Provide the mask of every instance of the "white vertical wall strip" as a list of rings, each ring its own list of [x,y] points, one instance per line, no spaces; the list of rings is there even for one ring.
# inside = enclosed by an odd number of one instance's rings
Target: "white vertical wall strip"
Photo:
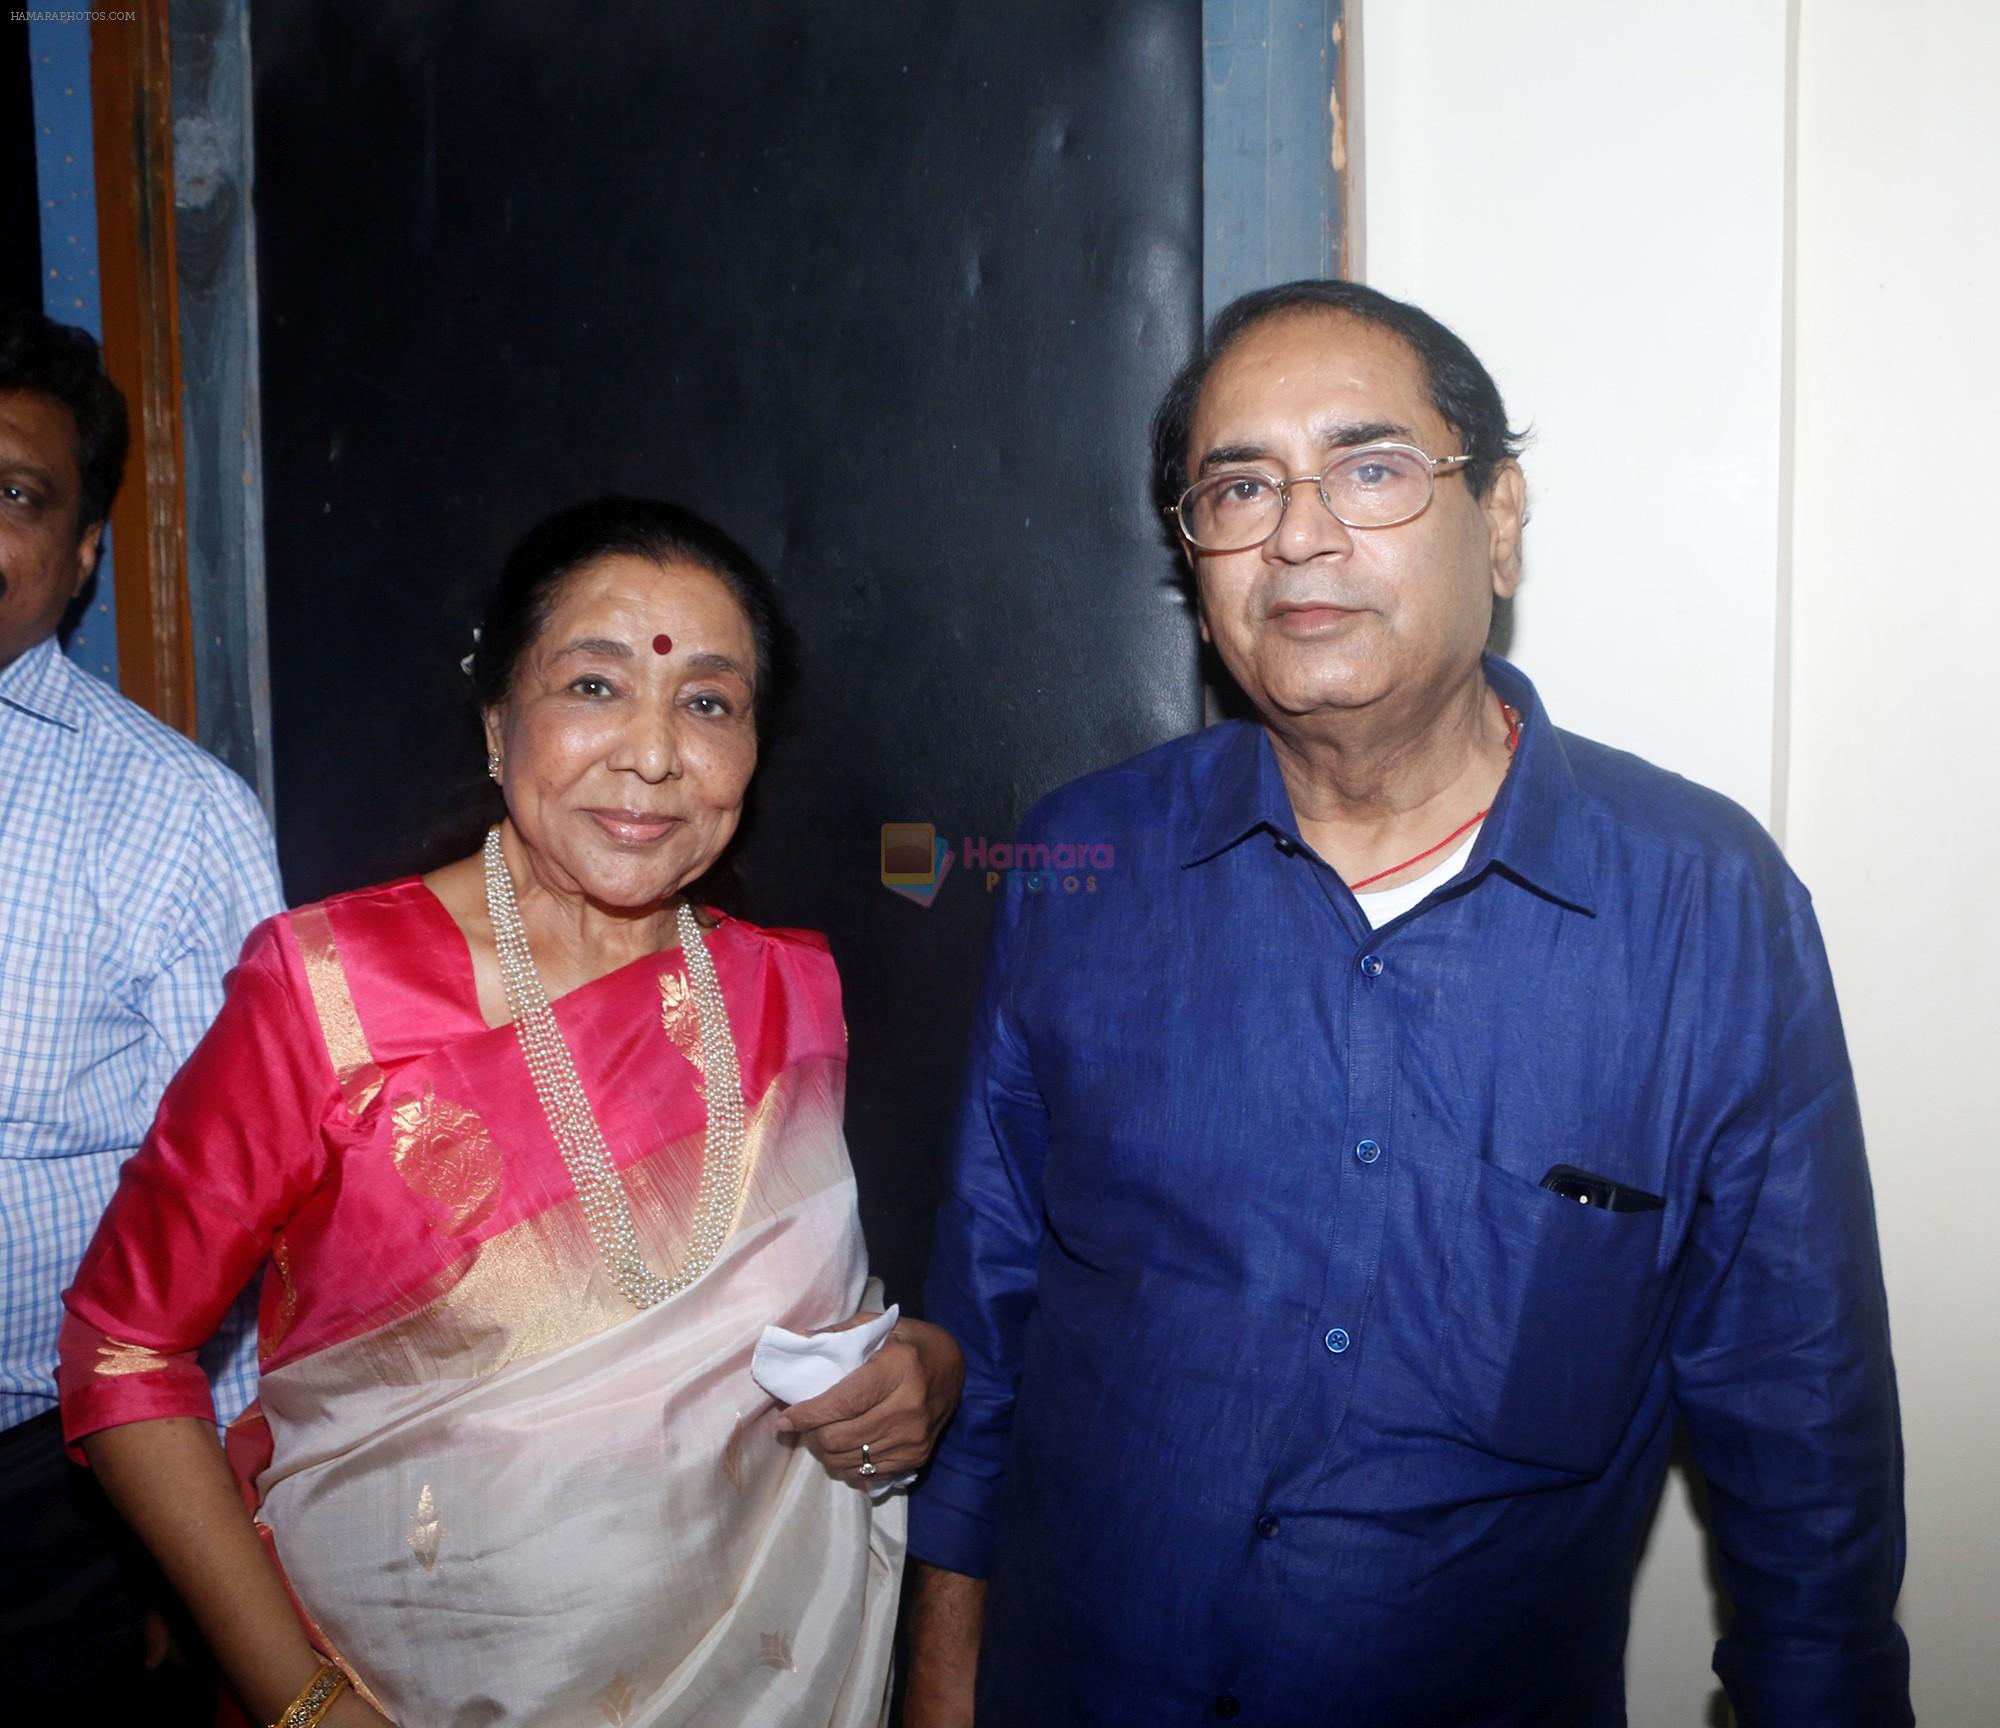
[[[1794,582],[1793,573],[1793,530],[1796,482],[1798,103],[1800,0],[1785,0],[1786,26],[1784,67],[1783,186],[1781,284],[1781,369],[1778,400],[1780,461],[1775,512],[1778,528],[1773,615],[1773,686],[1769,808],[1766,823],[1781,845],[1785,844],[1789,819]]]
[[[2000,11],[1987,0],[1804,0],[1800,40],[1796,458],[1788,853],[1813,890],[1841,995],[1869,1139],[1903,1405],[1910,1546],[1902,1616],[1912,1647],[1917,1720],[1947,1728],[1996,1720],[1995,1615],[2000,1599],[2000,1478],[1991,1461],[2000,1414],[2000,1145],[1992,1089],[2000,1016],[2000,774],[1994,749],[2000,574],[1992,501],[2000,487],[2000,225],[2000,143],[1991,82],[2000,58]]]
[[[1567,722],[1723,788],[1774,824],[1815,897],[1840,988],[1869,1137],[1903,1399],[1911,1560],[1900,1615],[1912,1641],[1917,1718],[1953,1728],[1993,1718],[1992,1606],[2000,1597],[2000,1485],[1989,1456],[2000,1413],[2000,1144],[1986,1082],[2000,1025],[2000,917],[1992,887],[2000,836],[1991,667],[2000,630],[2000,562],[1986,508],[2000,464],[1999,143],[1988,86],[2000,55],[2000,11],[1984,0],[1639,0],[1613,9],[1534,0],[1396,0],[1368,8],[1365,63],[1369,280],[1430,305],[1472,339],[1541,436],[1528,464],[1538,507],[1515,648]],[[1634,1728],[1686,1728],[1710,1720],[1710,1599],[1699,1536],[1676,1481],[1641,1572],[1628,1668]]]
[[[1515,417],[1536,433],[1526,459],[1533,513],[1512,648],[1566,726],[1638,753],[1729,794],[1768,823],[1784,802],[1779,712],[1786,567],[1789,72],[1794,8],[1787,0],[1631,0],[1614,8],[1556,0],[1393,0],[1367,6],[1362,60],[1367,280],[1443,316],[1493,368]],[[1709,1659],[1717,1628],[1702,1536],[1683,1473],[1674,1473],[1641,1570],[1627,1662],[1633,1728],[1697,1728],[1717,1705]]]
[[[1591,7],[1564,0],[1396,0],[1367,8],[1365,82],[1368,281],[1425,305],[1459,330],[1494,369],[1516,419],[1535,428],[1527,465],[1533,514],[1512,649],[1565,725],[1630,749],[1732,795],[1763,819],[1771,816],[1784,305],[1787,0],[1641,0]]]

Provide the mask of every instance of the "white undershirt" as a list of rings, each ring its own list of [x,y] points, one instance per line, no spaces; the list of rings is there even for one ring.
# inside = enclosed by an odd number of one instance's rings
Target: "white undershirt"
[[[1372,928],[1378,928],[1419,904],[1433,891],[1449,882],[1462,868],[1483,826],[1483,821],[1471,829],[1456,848],[1432,868],[1419,877],[1388,889],[1364,891],[1356,895],[1356,900]]]

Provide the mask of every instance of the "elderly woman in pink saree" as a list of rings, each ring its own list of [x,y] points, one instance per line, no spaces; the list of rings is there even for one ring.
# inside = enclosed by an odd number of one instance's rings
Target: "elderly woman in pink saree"
[[[610,499],[553,517],[517,548],[490,608],[473,669],[507,815],[478,854],[434,872],[293,911],[251,937],[215,1027],[171,1088],[67,1297],[62,1399],[67,1432],[182,1592],[252,1720],[289,1724],[763,1724],[842,1728],[882,1722],[902,1549],[902,1505],[867,1493],[923,1460],[955,1401],[962,1365],[948,1336],[910,1320],[828,1393],[784,1409],[751,1378],[752,1347],[770,1322],[802,1333],[858,1318],[868,1277],[841,1124],[846,1050],[837,979],[822,939],[703,913],[688,894],[730,841],[754,764],[776,620],[762,577],[719,531],[668,506]],[[196,1350],[261,1264],[262,1395],[219,1451]]]

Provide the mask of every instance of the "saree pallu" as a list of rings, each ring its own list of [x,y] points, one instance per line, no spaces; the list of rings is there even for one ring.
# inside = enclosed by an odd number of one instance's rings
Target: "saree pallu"
[[[750,1350],[767,1321],[804,1331],[844,1319],[862,1303],[865,1259],[841,1127],[846,1045],[832,963],[817,939],[725,921],[707,936],[734,1035],[746,1106],[745,1189],[734,1230],[710,1269],[684,1292],[636,1313],[605,1276],[511,1029],[484,1026],[462,937],[428,889],[409,881],[295,911],[253,937],[216,1027],[174,1085],[70,1293],[64,1349],[64,1416],[71,1440],[115,1422],[207,1411],[192,1351],[257,1261],[268,1261],[261,1311],[265,1356],[260,1404],[229,1437],[260,1522],[315,1635],[391,1718],[405,1724],[746,1724],[846,1728],[882,1722],[904,1534],[900,1500],[877,1504],[773,1430],[777,1408],[749,1377]],[[699,1183],[706,1118],[699,1017],[675,950],[626,966],[554,1003],[655,1270],[679,1264]]]

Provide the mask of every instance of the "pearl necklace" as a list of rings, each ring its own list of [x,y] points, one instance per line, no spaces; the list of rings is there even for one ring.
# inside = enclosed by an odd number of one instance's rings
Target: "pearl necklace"
[[[710,1267],[730,1234],[743,1195],[745,1120],[736,1052],[720,987],[698,921],[685,901],[676,908],[676,922],[699,1019],[708,1110],[701,1176],[686,1254],[672,1278],[662,1278],[645,1262],[632,1218],[628,1194],[610,1156],[533,960],[497,826],[489,830],[483,853],[486,895],[507,1002],[543,1112],[579,1199],[592,1241],[612,1283],[636,1308],[644,1309],[690,1286]]]

